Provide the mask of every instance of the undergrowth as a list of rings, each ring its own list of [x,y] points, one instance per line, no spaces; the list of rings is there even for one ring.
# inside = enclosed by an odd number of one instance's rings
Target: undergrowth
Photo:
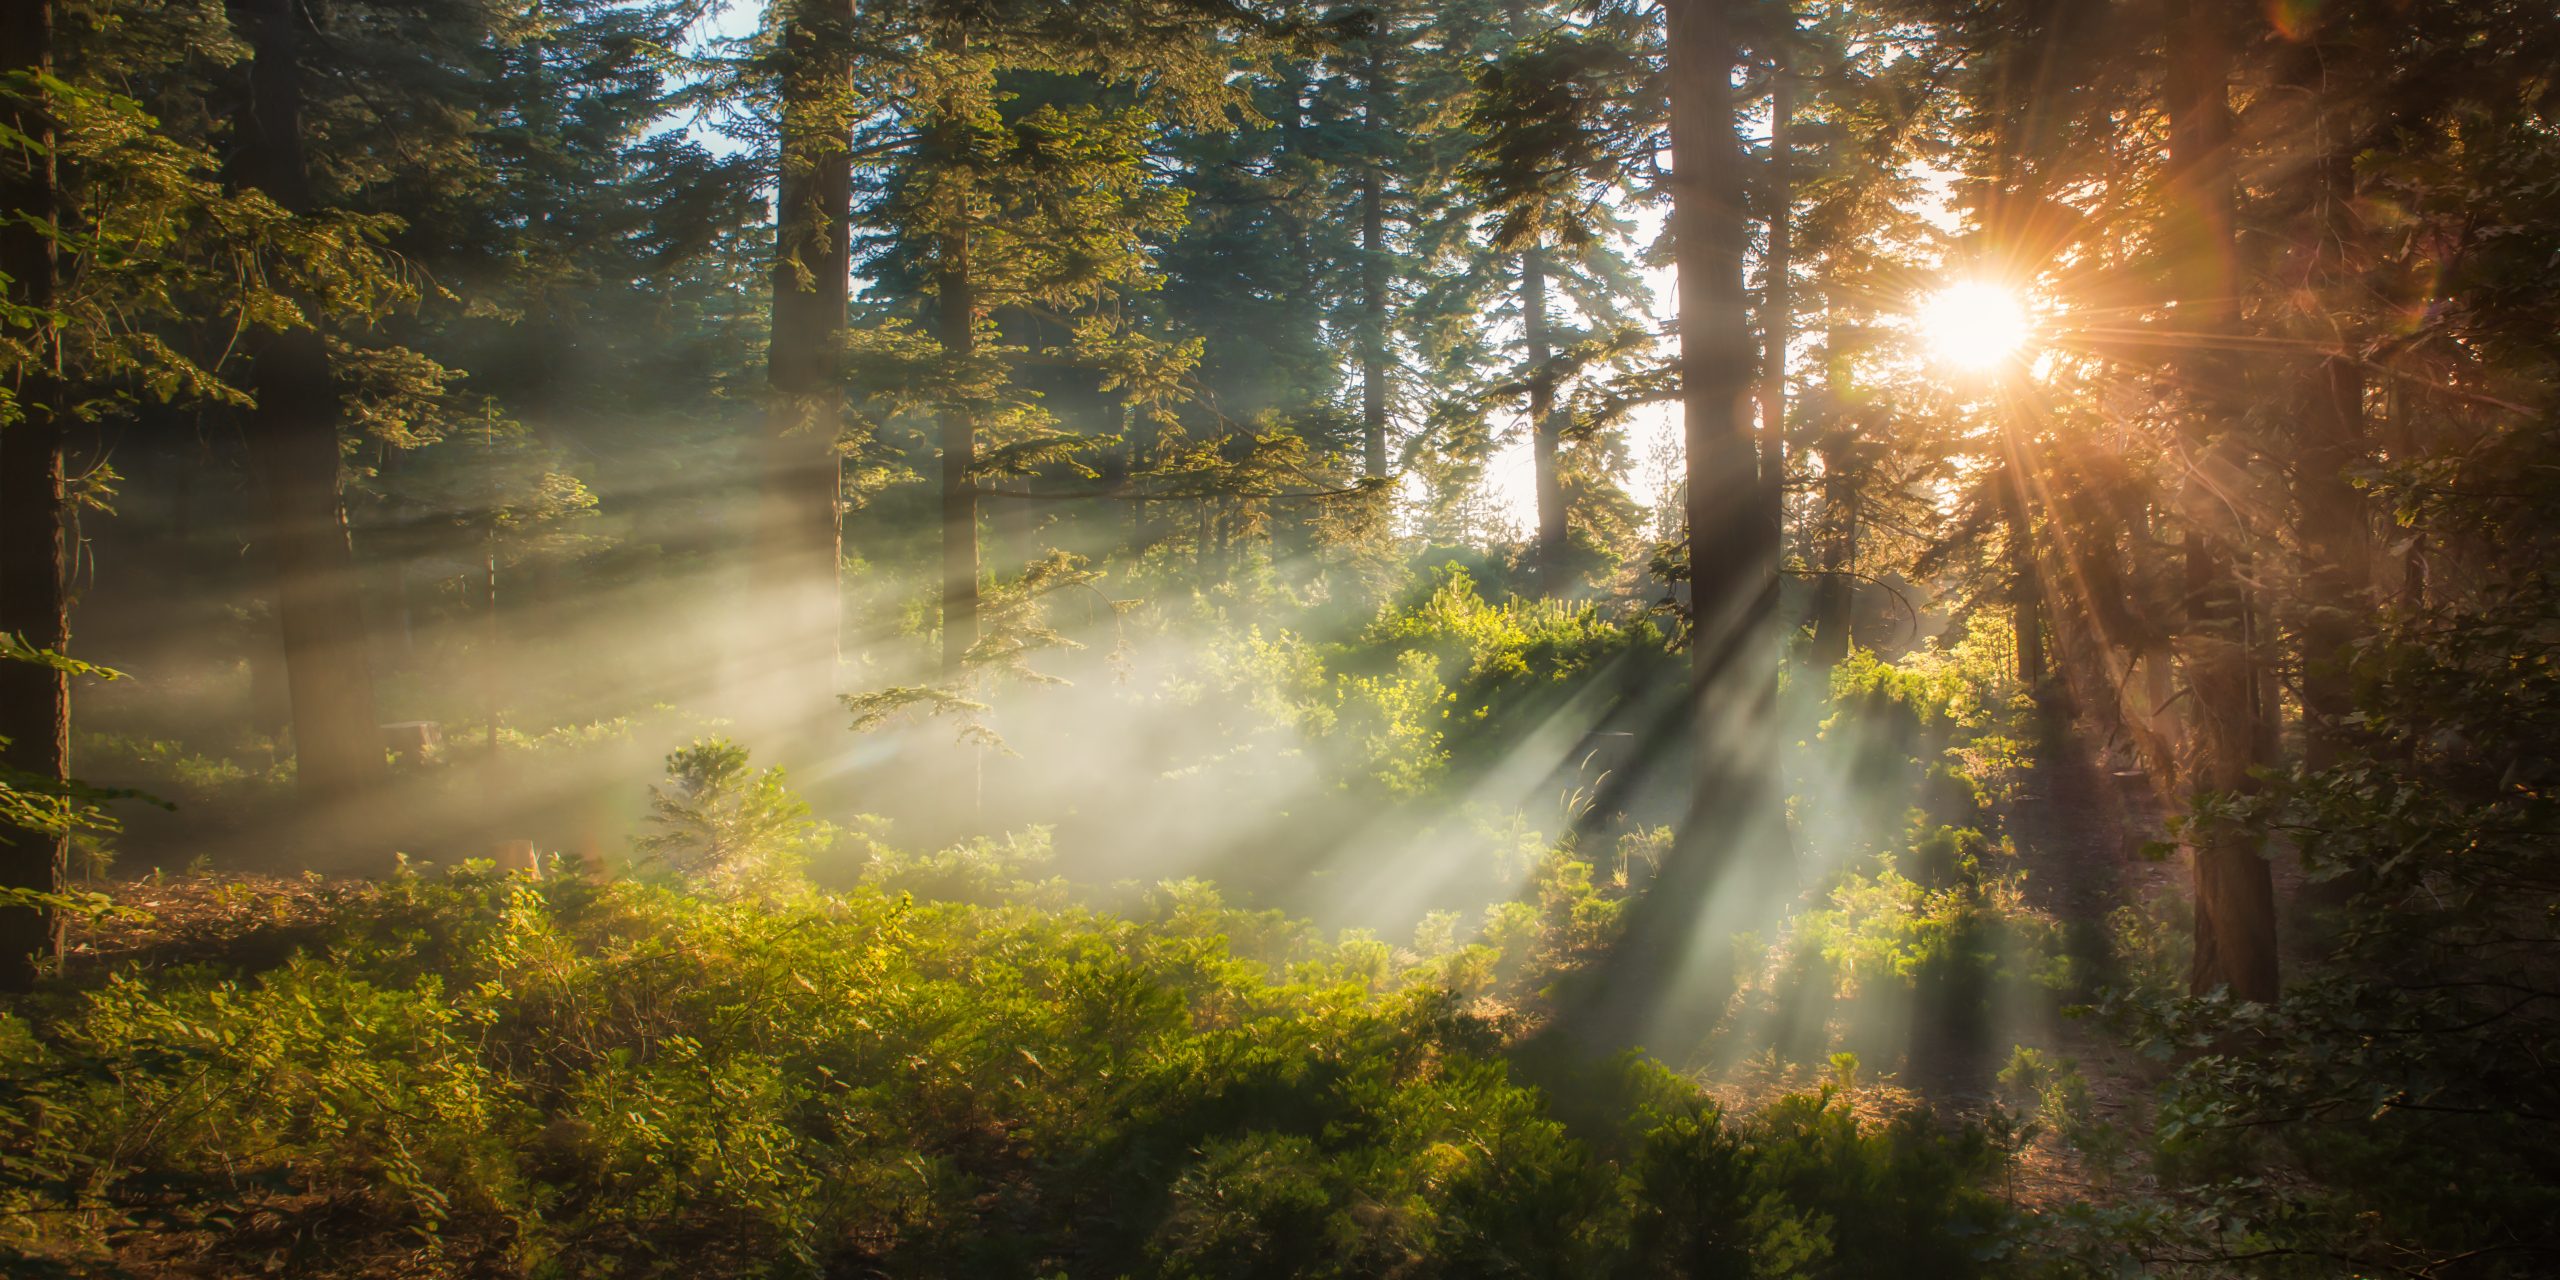
[[[1999,1156],[1976,1134],[1941,1129],[1921,1115],[1864,1123],[1828,1091],[1787,1098],[1761,1115],[1727,1116],[1673,1076],[1631,1058],[1535,1088],[1506,1060],[1504,1026],[1435,981],[1378,982],[1381,947],[1223,906],[1202,886],[1169,885],[1130,917],[1001,899],[931,903],[874,885],[839,894],[719,897],[668,884],[541,881],[479,867],[401,877],[338,902],[289,949],[241,944],[230,959],[161,968],[146,952],[58,983],[0,1016],[0,1254],[14,1274],[569,1275],[1984,1275],[2010,1267],[2010,1218],[1990,1186]],[[897,863],[890,878],[959,873]]]

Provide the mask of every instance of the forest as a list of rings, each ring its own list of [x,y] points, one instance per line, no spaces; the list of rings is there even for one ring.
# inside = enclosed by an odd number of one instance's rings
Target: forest
[[[0,41],[0,1271],[12,1277],[1945,1277],[2544,1277],[2560,1269],[2560,10],[2528,0],[6,0]]]

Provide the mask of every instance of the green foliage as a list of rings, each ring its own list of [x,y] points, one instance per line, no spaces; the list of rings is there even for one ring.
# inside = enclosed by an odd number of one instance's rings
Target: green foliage
[[[1290,631],[1266,635],[1259,626],[1210,644],[1202,667],[1206,687],[1234,699],[1252,712],[1245,732],[1276,737],[1292,748],[1321,737],[1353,747],[1326,760],[1341,770],[1340,783],[1409,798],[1433,793],[1453,769],[1475,763],[1602,678],[1636,680],[1629,666],[1668,665],[1662,638],[1648,623],[1611,621],[1594,606],[1513,597],[1488,601],[1465,568],[1451,563],[1413,585],[1404,601],[1385,604],[1354,641],[1320,646]]]
[[[1878,1038],[1907,1021],[1961,1037],[1987,1034],[1996,1010],[2050,1002],[2071,984],[2060,924],[2024,902],[2021,874],[2002,865],[2008,856],[1976,831],[1941,827],[1923,833],[1902,857],[1884,856],[1873,871],[1851,870],[1840,877],[1820,903],[1793,916],[1786,937],[1749,999],[1765,1006],[1769,1018],[1840,1006],[1839,1031],[1821,1030],[1814,1041],[1791,1047],[1810,1054],[1841,1033],[1857,1048],[1887,1059],[1907,1046]],[[1758,1033],[1766,1025],[1750,1021],[1734,1029]]]
[[[809,806],[787,790],[781,768],[751,771],[748,750],[722,739],[707,739],[670,753],[666,761],[667,781],[650,789],[650,831],[634,842],[642,864],[658,864],[725,895],[773,893],[793,886],[811,854],[833,843],[836,829],[811,818]]]
[[[1009,902],[1060,907],[1068,900],[1066,882],[1057,878],[1031,879],[1054,859],[1047,829],[1036,829],[999,838],[977,837],[964,844],[928,854],[912,854],[881,846],[864,868],[863,881],[886,892],[910,894],[922,899],[994,905]]]
[[[1763,1113],[1732,1126],[1711,1104],[1697,1104],[1674,1113],[1644,1134],[1631,1171],[1637,1205],[1633,1260],[1625,1275],[1673,1277],[1970,1276],[1995,1273],[2008,1250],[2006,1208],[1982,1189],[2000,1160],[1978,1133],[1950,1138],[1916,1113],[1905,1113],[1879,1126],[1864,1124],[1829,1087],[1783,1098]]]
[[[1179,890],[1144,924],[1073,909],[930,903],[876,889],[762,901],[695,896],[665,886],[501,878],[484,866],[433,877],[409,875],[339,901],[291,953],[239,951],[222,967],[133,968],[51,991],[0,1020],[0,1256],[86,1273],[143,1248],[182,1247],[213,1271],[248,1269],[288,1246],[307,1275],[396,1263],[409,1274],[1070,1275],[1662,1275],[1663,1243],[1734,1221],[1767,1256],[1842,1267],[1767,1274],[1860,1274],[1898,1250],[1933,1275],[1993,1274],[1998,1224],[1981,1213],[1979,1145],[1908,1118],[1870,1127],[1824,1094],[1734,1125],[1657,1071],[1592,1138],[1575,1137],[1505,1063],[1493,1031],[1433,986],[1378,993],[1357,977],[1379,954],[1357,937],[1334,946]],[[741,779],[743,762],[712,747],[681,755],[689,777]],[[1235,951],[1228,931],[1283,946],[1286,973]]]
[[[2432,616],[2400,618],[2356,658],[2364,746],[2332,769],[2273,778],[2258,796],[2230,801],[2204,817],[2292,843],[2311,882],[2308,944],[2278,1006],[2238,1005],[2223,995],[2187,996],[2183,982],[2126,983],[2110,1009],[2138,1045],[2176,1066],[2159,1097],[2156,1165],[2171,1184],[2151,1246],[2204,1272],[2239,1254],[2265,1275],[2313,1274],[2312,1258],[2429,1275],[2527,1276],[2546,1272],[2560,1250],[2549,1224],[2560,1221],[2560,1168],[2545,1129],[2560,1100],[2543,1062],[2559,1043],[2546,1009],[2554,982],[2555,776],[2543,742],[2560,720],[2560,677],[2547,656],[2560,629],[2560,593],[2541,572],[2523,572],[2503,590]]]

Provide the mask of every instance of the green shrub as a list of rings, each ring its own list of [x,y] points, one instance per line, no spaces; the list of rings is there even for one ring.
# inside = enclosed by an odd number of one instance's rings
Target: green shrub
[[[1379,982],[1387,948],[1356,935],[1331,945],[1268,913],[1232,912],[1199,887],[1167,886],[1144,922],[1019,902],[925,903],[877,888],[759,898],[501,877],[486,867],[395,880],[338,902],[307,946],[282,958],[243,949],[234,969],[141,967],[42,992],[0,1022],[0,1253],[16,1269],[104,1270],[147,1254],[199,1275],[260,1271],[280,1257],[298,1274],[1426,1276],[1660,1274],[1653,1251],[1713,1189],[1727,1147],[1747,1163],[1749,1239],[1765,1258],[1872,1260],[1895,1232],[1915,1258],[1972,1246],[1973,1204],[1952,1187],[1979,1170],[1934,1129],[1861,1125],[1827,1100],[1774,1119],[1642,1138],[1696,1095],[1658,1072],[1579,1097],[1580,1135],[1509,1065],[1500,1035],[1447,988]],[[1280,962],[1237,953],[1231,933]]]

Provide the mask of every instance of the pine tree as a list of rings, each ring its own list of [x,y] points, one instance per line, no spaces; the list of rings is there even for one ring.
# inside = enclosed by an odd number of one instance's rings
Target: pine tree
[[[833,695],[841,608],[837,580],[843,495],[838,456],[843,431],[840,359],[851,286],[852,66],[855,16],[851,0],[807,0],[789,5],[779,17],[780,107],[772,317],[768,362],[770,392],[752,566],[762,584],[762,625],[776,642],[760,659],[790,683],[815,683],[819,693]]]
[[[1508,26],[1521,37],[1483,71],[1470,122],[1475,144],[1467,177],[1493,219],[1482,254],[1517,254],[1515,285],[1524,359],[1510,387],[1527,402],[1537,514],[1532,556],[1543,592],[1561,594],[1588,570],[1587,550],[1573,536],[1604,518],[1577,498],[1605,500],[1615,482],[1597,462],[1616,448],[1609,438],[1629,410],[1650,398],[1655,377],[1645,299],[1649,291],[1629,253],[1626,210],[1648,199],[1628,157],[1649,143],[1660,126],[1660,111],[1627,84],[1645,74],[1642,53],[1619,26],[1583,22],[1550,6],[1508,6]]]
[[[12,4],[0,22],[0,43],[7,51],[5,128],[12,143],[0,160],[0,273],[7,276],[8,383],[0,408],[0,633],[24,645],[60,653],[69,649],[69,606],[64,571],[65,498],[60,350],[55,331],[57,236],[62,222],[52,114],[55,12],[51,0]],[[60,786],[69,780],[69,674],[54,665],[0,660],[0,769]],[[0,824],[0,890],[52,893],[58,887],[68,834]],[[29,902],[0,904],[0,990],[23,990],[33,981],[35,959],[55,944],[51,911]]]
[[[314,328],[259,331],[247,343],[248,385],[257,400],[243,431],[269,504],[266,533],[277,582],[277,615],[283,632],[291,690],[298,787],[317,815],[352,806],[384,779],[384,766],[356,565],[347,527],[339,445],[343,414],[327,340]],[[296,0],[241,0],[231,10],[253,52],[247,90],[234,122],[240,141],[229,171],[237,189],[258,192],[292,216],[308,216],[319,209],[308,171],[304,130],[306,17]]]
[[[1064,314],[1155,285],[1149,244],[1182,221],[1181,195],[1147,170],[1146,147],[1163,112],[1206,109],[1225,100],[1224,63],[1207,39],[1222,14],[1215,7],[1149,0],[1104,6],[1036,4],[998,14],[932,3],[870,10],[854,79],[868,111],[855,146],[864,159],[856,182],[865,217],[885,231],[865,251],[865,269],[893,299],[886,325],[855,340],[884,357],[873,390],[899,412],[928,411],[937,424],[943,676],[958,679],[978,638],[979,502],[990,476],[1014,474],[1089,446],[1077,436],[1056,431],[1010,376],[1010,348],[989,324],[1014,311]],[[1101,84],[1134,88],[1147,76],[1144,94],[1070,95],[1051,102],[1028,92],[1045,77],[1089,77]],[[921,331],[934,345],[931,358],[902,343],[901,334]]]

